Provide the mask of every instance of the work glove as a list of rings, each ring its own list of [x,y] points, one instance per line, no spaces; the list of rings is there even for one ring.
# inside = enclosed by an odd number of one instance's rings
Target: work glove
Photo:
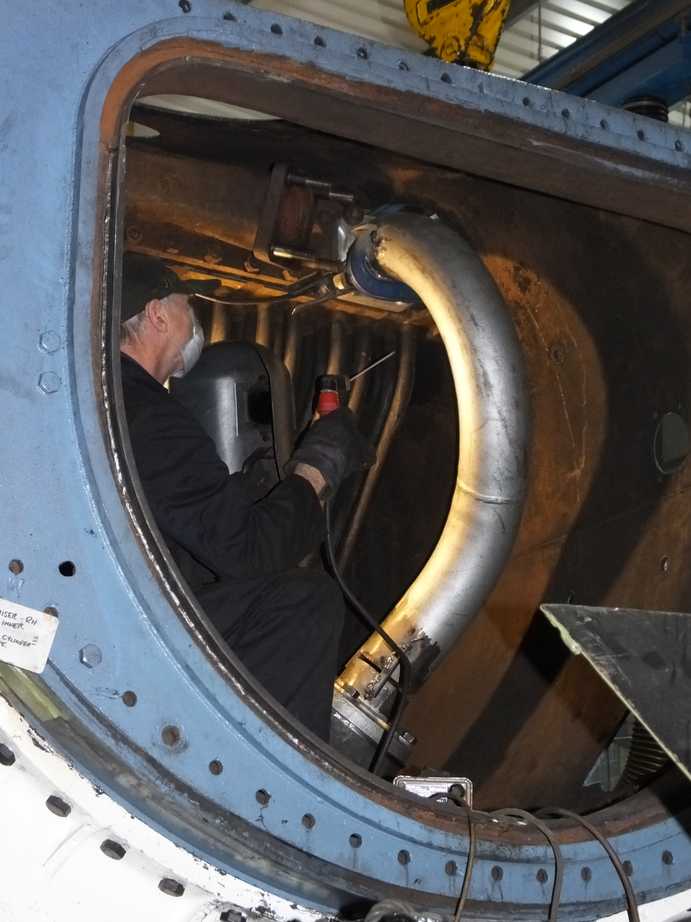
[[[304,434],[286,467],[286,473],[292,473],[296,465],[302,463],[310,465],[320,471],[327,484],[326,497],[334,494],[344,479],[350,475],[368,468],[373,464],[376,458],[376,453],[373,447],[358,430],[354,414],[348,408],[342,407],[316,420]]]

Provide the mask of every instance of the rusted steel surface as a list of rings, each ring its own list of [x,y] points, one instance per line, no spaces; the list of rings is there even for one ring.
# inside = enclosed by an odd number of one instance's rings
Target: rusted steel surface
[[[492,179],[514,182],[526,188],[678,227],[691,228],[688,204],[690,195],[687,162],[660,164],[667,150],[645,151],[645,128],[640,128],[639,150],[618,150],[615,136],[611,153],[602,149],[601,140],[611,128],[605,117],[600,127],[577,145],[538,123],[521,125],[485,100],[482,76],[478,76],[478,98],[471,104],[427,96],[383,85],[362,87],[336,74],[315,67],[312,71],[279,56],[253,55],[249,62],[243,54],[202,45],[172,41],[142,55],[120,79],[134,81],[149,70],[146,93],[200,94],[276,115],[299,124],[347,137]],[[564,104],[559,118],[565,127],[584,101],[565,96],[531,100],[531,89],[523,89],[526,111],[534,105],[555,116],[554,105]],[[167,61],[187,55],[185,68],[167,68]],[[507,80],[507,100],[516,94]],[[613,121],[617,114],[604,109]],[[630,195],[633,183],[638,194]]]
[[[231,243],[251,250],[265,191],[263,164],[236,164],[231,176],[226,164],[207,160],[202,164],[190,157],[161,153],[145,141],[130,145],[127,158],[128,178],[127,188],[128,210],[127,226],[137,227],[140,222],[168,225],[173,223],[222,243]]]
[[[196,133],[204,157],[217,144],[230,178],[246,162],[267,162],[280,137],[282,158],[289,144],[292,161],[318,177],[348,186],[365,206],[400,200],[434,210],[459,229],[482,256],[508,304],[525,351],[534,418],[529,496],[515,552],[492,597],[458,646],[412,702],[405,722],[420,739],[414,761],[467,774],[475,780],[478,806],[588,803],[581,793],[582,782],[621,716],[621,705],[581,662],[569,657],[552,628],[536,612],[542,601],[689,610],[691,587],[684,564],[691,550],[691,513],[686,498],[691,481],[688,467],[665,479],[653,465],[652,446],[657,417],[672,408],[686,417],[691,399],[689,373],[691,334],[687,317],[687,293],[691,286],[690,239],[685,233],[618,216],[285,125],[233,126],[237,164],[233,160],[228,131],[210,124]],[[384,613],[414,577],[439,535],[451,490],[456,448],[456,423],[446,361],[435,336],[419,342],[413,396],[376,488],[348,569],[356,589],[375,610]],[[317,344],[308,328],[281,334],[284,345],[309,353]],[[162,115],[167,130],[154,144],[171,152],[175,147],[177,119]],[[213,197],[214,185],[195,178],[198,195]],[[191,138],[182,125],[179,152],[191,153]],[[354,649],[362,638],[354,625],[349,636]]]
[[[574,795],[620,716],[622,708],[581,662],[560,651],[558,637],[533,614],[535,601],[575,599],[586,604],[689,609],[689,587],[683,564],[689,549],[688,466],[670,479],[661,479],[653,463],[652,446],[657,414],[676,407],[685,415],[689,404],[689,330],[684,303],[689,284],[688,237],[507,189],[485,189],[480,201],[462,205],[462,222],[479,246],[514,312],[528,357],[535,425],[530,492],[515,556],[480,618],[416,700],[409,719],[413,729],[430,723],[430,713],[455,714],[443,733],[421,745],[416,757],[432,764],[448,756],[448,766],[477,778],[480,802],[492,804],[513,801],[536,804]],[[666,573],[660,562],[669,554],[675,563]],[[455,742],[450,739],[449,726],[455,726]]]

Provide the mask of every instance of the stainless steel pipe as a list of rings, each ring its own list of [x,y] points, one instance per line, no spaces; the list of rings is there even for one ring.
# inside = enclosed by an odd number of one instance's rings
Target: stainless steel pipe
[[[374,235],[372,255],[378,269],[410,286],[431,312],[446,348],[456,390],[460,437],[457,481],[446,523],[437,546],[420,574],[384,622],[385,631],[408,653],[413,669],[415,686],[419,686],[450,649],[486,601],[508,559],[519,526],[526,488],[529,435],[529,412],[522,353],[512,321],[502,297],[479,256],[460,235],[436,219],[403,213],[387,218]],[[342,720],[359,699],[384,716],[395,689],[387,679],[398,667],[385,642],[374,633],[349,662],[336,685],[335,707]],[[425,471],[420,471],[420,490],[424,490]]]

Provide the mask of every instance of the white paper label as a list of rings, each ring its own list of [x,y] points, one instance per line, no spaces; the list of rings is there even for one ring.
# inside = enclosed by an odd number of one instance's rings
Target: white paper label
[[[0,598],[0,661],[8,663],[36,673],[43,672],[53,644],[59,621],[56,616]]]

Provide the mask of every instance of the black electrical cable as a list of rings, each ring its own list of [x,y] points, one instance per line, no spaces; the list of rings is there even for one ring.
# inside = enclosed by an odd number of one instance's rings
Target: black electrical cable
[[[371,629],[378,633],[399,659],[399,674],[397,702],[389,721],[389,726],[380,741],[370,766],[370,771],[375,774],[379,773],[399,726],[410,688],[412,669],[409,659],[405,653],[354,595],[342,577],[335,558],[331,524],[331,511],[330,502],[326,503],[326,527],[325,548],[330,569],[343,594],[353,609]]]
[[[507,808],[491,812],[493,817],[506,817],[514,819],[521,819],[530,824],[534,825],[546,838],[553,852],[555,865],[554,879],[548,917],[548,922],[556,922],[558,914],[564,875],[564,864],[559,844],[551,829],[533,814],[527,811],[517,808]]]
[[[605,836],[591,823],[583,817],[571,811],[562,808],[546,807],[538,811],[539,815],[543,816],[562,817],[571,819],[582,825],[600,844],[608,856],[623,886],[627,907],[628,922],[640,922],[636,898],[628,876],[618,855]]]
[[[476,850],[476,829],[471,808],[467,804],[463,804],[466,814],[468,826],[468,855],[461,889],[453,918],[453,922],[459,922],[468,896],[473,871],[475,862]]]

